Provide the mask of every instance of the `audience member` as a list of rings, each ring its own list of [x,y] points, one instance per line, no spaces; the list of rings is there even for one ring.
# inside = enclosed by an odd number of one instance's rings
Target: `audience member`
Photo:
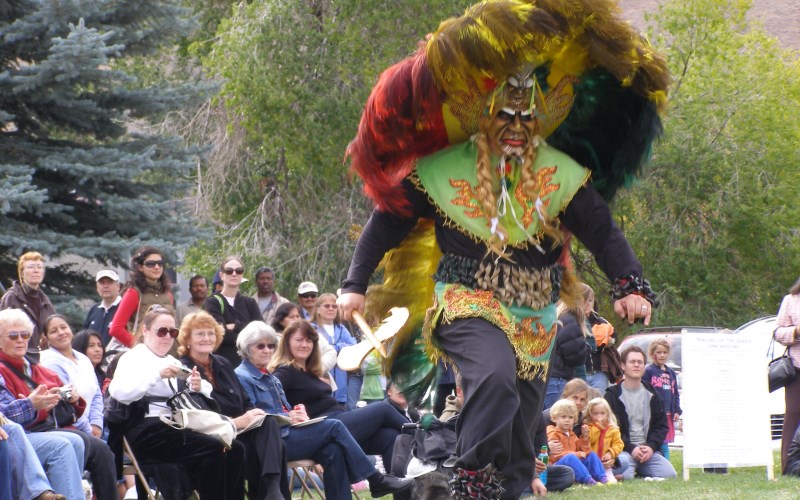
[[[560,397],[567,382],[575,376],[577,367],[582,368],[586,359],[587,343],[585,339],[591,335],[585,314],[585,290],[590,287],[581,284],[584,294],[583,300],[571,307],[561,300],[557,304],[557,312],[558,320],[556,337],[553,354],[550,359],[550,369],[544,401],[544,409],[550,408]]]
[[[105,350],[103,346],[101,337],[99,333],[91,330],[82,330],[75,334],[72,343],[73,349],[85,355],[91,363],[102,395],[104,393],[106,380],[106,373],[102,366],[105,355]]]
[[[221,413],[231,418],[239,432],[265,416],[265,411],[254,407],[239,382],[232,365],[223,357],[212,353],[222,342],[224,330],[206,311],[186,315],[180,327],[178,352],[182,363],[189,368],[196,368],[202,378],[212,385],[211,397],[219,404]],[[249,485],[248,493],[251,498],[290,498],[285,447],[280,439],[280,427],[274,419],[266,418],[261,425],[237,435],[236,441],[245,448],[247,469],[246,477]],[[242,498],[238,494],[230,497]]]
[[[648,353],[652,362],[646,366],[643,379],[655,389],[655,393],[660,397],[663,409],[666,413],[667,433],[660,450],[665,458],[669,459],[669,448],[668,443],[674,442],[675,430],[675,425],[680,419],[682,412],[680,405],[680,396],[677,375],[673,369],[666,364],[670,351],[669,342],[663,338],[652,340],[648,348]]]
[[[583,421],[583,414],[589,400],[589,396],[591,389],[583,379],[575,378],[567,382],[559,399],[567,399],[571,400],[576,404],[579,413],[573,430],[577,436],[582,437]],[[549,409],[544,409],[542,415],[542,419],[547,426],[555,423],[550,414]],[[557,442],[547,443],[553,452],[561,453]]]
[[[202,275],[197,274],[191,277],[189,281],[189,291],[191,297],[189,301],[178,306],[177,311],[177,322],[179,323],[189,314],[202,311],[209,292],[207,279]]]
[[[221,293],[223,287],[223,283],[220,271],[216,271],[212,280],[212,290],[211,294],[217,294]]]
[[[289,300],[279,295],[274,289],[274,273],[269,267],[260,267],[255,274],[256,286],[257,290],[253,297],[258,304],[264,322],[269,325],[273,319],[279,306],[289,302]]]
[[[350,484],[368,479],[372,496],[376,498],[392,493],[409,491],[414,481],[399,479],[389,475],[384,475],[375,469],[343,423],[334,419],[328,419],[304,426],[294,426],[308,421],[309,416],[302,405],[290,406],[280,380],[271,373],[270,367],[277,339],[274,330],[260,321],[249,324],[241,333],[236,343],[243,360],[235,371],[251,402],[269,414],[281,414],[289,417],[294,425],[282,427],[282,435],[286,447],[288,460],[312,459],[323,466],[324,474],[323,479],[326,499],[350,499]],[[300,323],[293,323],[281,343],[285,340]],[[317,335],[308,323],[304,323],[309,335]]]
[[[624,450],[618,457],[621,466],[614,468],[614,474],[621,474],[625,480],[633,479],[635,474],[645,477],[674,478],[677,474],[669,461],[661,454],[660,449],[667,432],[666,414],[652,386],[642,381],[646,359],[644,351],[636,346],[631,346],[621,353],[624,376],[623,382],[610,386],[607,390],[605,396],[617,420],[624,445]]]
[[[293,322],[303,319],[299,306],[291,302],[286,302],[277,307],[273,316],[272,321],[268,323],[276,332],[279,340],[284,329]]]
[[[581,484],[594,485],[598,483],[606,483],[608,480],[601,460],[591,449],[589,439],[589,429],[585,428],[580,439],[573,431],[573,427],[577,421],[578,409],[574,402],[568,399],[562,399],[555,402],[550,411],[551,417],[555,423],[547,427],[547,435],[549,443],[555,441],[561,443],[561,452],[550,451],[550,459],[557,465],[567,465],[574,471],[576,481]]]
[[[99,270],[96,275],[96,289],[101,301],[91,307],[83,323],[83,328],[96,331],[100,334],[104,346],[108,344],[112,338],[109,332],[110,323],[121,301],[119,275],[113,270]]]
[[[0,500],[22,499],[45,500],[60,500],[76,498],[55,493],[46,475],[36,451],[30,442],[23,428],[19,425],[9,421],[0,413],[0,480]],[[61,475],[70,474],[75,477],[69,479],[70,486],[61,486],[69,489],[59,491],[77,496],[81,491],[78,470],[71,447],[65,441],[64,448],[56,453],[51,452],[44,454],[46,458],[44,462],[49,468],[59,467],[59,471],[53,471],[53,475]],[[2,461],[2,448],[5,448],[7,462],[4,467]],[[62,452],[64,457],[73,459],[71,463],[59,456]]]
[[[615,341],[614,327],[595,311],[595,298],[593,290],[587,285],[583,284],[583,296],[582,305],[590,333],[586,338],[587,350],[585,364],[585,378],[590,387],[594,388],[604,393],[610,383],[609,368],[604,366],[601,357],[604,349],[616,349],[613,345]],[[618,380],[614,378],[615,384]]]
[[[123,352],[133,347],[138,337],[141,321],[145,313],[152,305],[157,304],[168,310],[170,314],[174,314],[174,301],[171,291],[171,284],[168,276],[165,272],[165,263],[162,252],[153,246],[144,246],[135,252],[131,260],[129,279],[121,301],[109,327],[109,333],[113,337],[110,343],[106,346],[107,356],[111,357],[118,352]]]
[[[283,385],[288,401],[295,405],[304,405],[307,413],[312,418],[324,416],[342,421],[361,447],[364,452],[371,455],[381,454],[385,464],[391,464],[394,443],[404,424],[410,422],[385,401],[348,411],[336,401],[332,395],[331,386],[320,378],[323,374],[320,363],[320,352],[318,342],[319,335],[310,323],[303,321],[292,324],[286,329],[270,364],[270,369]]]
[[[616,479],[612,469],[618,456],[623,450],[624,446],[616,419],[610,407],[605,399],[598,397],[589,401],[584,420],[589,427],[589,440],[591,448],[601,459],[609,483],[615,483]]]
[[[311,321],[315,307],[317,298],[319,291],[316,285],[312,282],[302,282],[298,287],[297,293],[298,299],[298,303],[301,307],[301,314],[303,318],[308,321]]]
[[[0,298],[0,310],[9,309],[20,309],[29,317],[34,327],[28,345],[28,351],[34,360],[38,359],[39,345],[44,323],[49,316],[55,313],[55,309],[47,295],[41,290],[40,286],[44,280],[46,267],[44,258],[39,252],[27,252],[20,257],[18,263],[18,281],[14,282],[12,287]]]
[[[787,451],[786,464],[783,470],[783,475],[800,476],[800,427],[795,433],[789,446]]]
[[[774,338],[780,344],[788,347],[789,355],[796,370],[800,370],[800,279],[798,279],[791,288],[788,294],[783,297],[776,319],[776,328],[774,332]],[[781,461],[783,473],[787,474],[787,454],[797,429],[800,424],[800,377],[798,377],[784,388],[785,396],[785,411],[782,434]]]
[[[93,486],[99,498],[115,498],[117,494],[113,455],[105,443],[90,434],[71,429],[59,429],[51,411],[62,398],[61,389],[66,385],[56,373],[38,364],[32,364],[25,357],[26,347],[25,336],[32,333],[33,327],[27,315],[18,310],[0,311],[0,374],[5,391],[0,392],[0,411],[9,419],[23,426],[33,434],[52,434],[57,431],[59,436],[70,441],[80,468],[84,465],[91,474]],[[86,409],[87,403],[73,385],[69,385],[69,394],[64,395],[75,410],[76,416],[80,417]],[[14,412],[3,406],[11,405],[15,399],[22,401]]]
[[[335,294],[325,293],[318,297],[312,316],[312,324],[317,330],[321,337],[333,346],[338,355],[342,348],[356,344],[356,340],[345,326],[340,322]],[[349,410],[354,409],[358,401],[357,397],[354,401],[348,401],[348,373],[335,365],[331,372],[336,388],[333,395],[337,402],[343,405]]]
[[[170,414],[164,402],[175,393],[173,388],[177,388],[177,377],[181,372],[181,362],[168,354],[178,333],[172,311],[155,304],[143,316],[142,342],[120,357],[108,389],[109,395],[120,403],[130,406],[130,416],[120,429],[128,440],[136,457],[140,460],[153,460],[184,465],[192,484],[202,498],[226,500],[231,493],[241,491],[243,487],[243,450],[235,446],[227,452],[218,439],[189,430],[177,430],[163,423],[158,416]],[[201,392],[210,398],[213,387],[206,381],[202,380],[195,368],[190,379],[190,390]]]
[[[76,428],[97,438],[101,438],[103,431],[103,418],[104,402],[92,362],[83,354],[74,349],[72,345],[73,333],[64,316],[56,314],[46,320],[42,345],[41,366],[48,368],[58,375],[61,380],[75,387],[78,393],[87,403],[87,407],[75,424]]]
[[[225,333],[222,343],[216,353],[224,357],[233,365],[238,365],[240,359],[236,351],[236,339],[240,331],[250,322],[262,320],[256,301],[252,298],[243,295],[238,291],[243,279],[244,268],[240,258],[233,256],[228,256],[222,261],[220,268],[223,284],[222,291],[207,298],[205,303],[204,308],[214,319],[224,327]]]

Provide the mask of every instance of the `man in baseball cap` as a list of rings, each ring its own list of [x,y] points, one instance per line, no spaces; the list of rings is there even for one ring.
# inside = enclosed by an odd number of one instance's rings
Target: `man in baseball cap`
[[[310,321],[314,308],[317,296],[320,294],[315,283],[307,281],[299,284],[297,292],[298,296],[298,302],[301,307],[301,313],[303,318]]]
[[[107,345],[111,338],[109,333],[108,328],[121,299],[120,294],[120,285],[118,273],[113,270],[105,269],[97,272],[96,277],[96,286],[97,292],[101,299],[101,302],[92,306],[88,313],[83,325],[83,329],[90,329],[99,332],[103,340],[103,344]]]

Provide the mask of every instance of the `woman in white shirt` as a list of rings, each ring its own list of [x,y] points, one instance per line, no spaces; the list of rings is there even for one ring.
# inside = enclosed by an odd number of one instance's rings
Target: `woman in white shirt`
[[[170,414],[165,401],[174,394],[171,387],[178,387],[177,377],[181,372],[181,362],[168,354],[178,333],[172,313],[161,306],[153,305],[144,316],[142,342],[126,353],[120,358],[109,387],[109,395],[121,403],[131,405],[131,415],[124,431],[137,459],[183,464],[191,479],[192,486],[202,498],[227,500],[244,497],[244,448],[235,441],[231,450],[226,452],[222,443],[213,437],[191,431],[175,430],[164,423],[157,417]],[[189,389],[210,396],[212,388],[208,382],[202,380],[195,368],[188,380]]]

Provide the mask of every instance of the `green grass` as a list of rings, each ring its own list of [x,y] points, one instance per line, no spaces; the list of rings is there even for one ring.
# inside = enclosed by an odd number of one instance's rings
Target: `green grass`
[[[734,499],[738,500],[753,499],[793,499],[800,498],[800,478],[780,476],[780,454],[776,451],[774,455],[776,480],[770,481],[766,480],[766,467],[731,468],[728,475],[706,474],[700,469],[690,468],[690,478],[687,482],[682,479],[682,451],[672,450],[670,460],[678,474],[678,478],[674,480],[651,482],[639,479],[623,482],[619,484],[590,487],[576,485],[560,493],[548,493],[548,498],[561,500],[578,499],[621,499],[636,498],[659,499]],[[533,497],[523,497],[529,499]]]

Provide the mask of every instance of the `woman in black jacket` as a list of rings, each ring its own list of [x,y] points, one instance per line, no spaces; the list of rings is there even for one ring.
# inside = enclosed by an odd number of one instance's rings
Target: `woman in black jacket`
[[[190,368],[196,367],[201,377],[212,385],[211,397],[219,404],[221,413],[231,418],[239,432],[264,415],[264,411],[253,406],[239,382],[232,365],[223,357],[212,353],[223,340],[223,328],[205,310],[185,316],[182,322],[178,338],[178,352],[184,365]],[[259,426],[237,435],[236,440],[244,445],[246,460],[246,476],[249,486],[249,499],[271,499],[290,498],[287,474],[285,449],[277,420],[267,416]]]
[[[219,324],[223,325],[225,332],[222,342],[215,353],[229,360],[231,366],[238,366],[241,360],[237,353],[236,342],[239,332],[248,324],[253,321],[261,321],[262,317],[257,303],[254,298],[239,294],[239,288],[242,282],[244,270],[241,259],[235,256],[228,256],[221,262],[220,273],[223,283],[222,291],[218,294],[213,294],[206,299],[203,309],[209,313]]]
[[[548,409],[560,398],[566,384],[570,380],[575,377],[576,368],[584,366],[587,355],[586,337],[591,335],[584,312],[585,297],[580,302],[571,308],[561,301],[557,303],[558,326],[553,353],[551,357],[549,377],[544,402],[544,409]],[[583,287],[591,289],[584,284]]]

